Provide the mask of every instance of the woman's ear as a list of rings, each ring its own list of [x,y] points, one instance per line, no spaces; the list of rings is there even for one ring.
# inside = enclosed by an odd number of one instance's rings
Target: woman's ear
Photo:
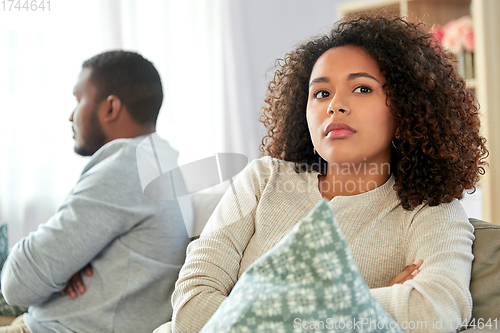
[[[383,87],[382,87],[386,95],[386,99],[385,102],[386,106],[390,107],[391,105],[390,97],[389,96],[389,92],[387,84],[388,83],[384,83]]]
[[[395,131],[394,135],[394,139],[398,139],[396,140],[400,139],[400,129],[397,127],[396,126],[394,133]]]
[[[122,105],[121,101],[118,97],[114,95],[111,95],[107,97],[106,102],[105,100],[106,104],[107,111],[105,115],[103,120],[106,122],[111,122],[116,121],[119,117],[122,111]]]

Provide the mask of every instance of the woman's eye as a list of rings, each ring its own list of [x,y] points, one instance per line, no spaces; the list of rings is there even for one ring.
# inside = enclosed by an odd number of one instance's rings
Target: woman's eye
[[[319,91],[315,93],[314,96],[317,99],[322,99],[330,96],[330,93],[326,91]]]
[[[354,91],[354,92],[359,93],[368,93],[372,91],[371,88],[364,86],[363,86],[356,88]]]

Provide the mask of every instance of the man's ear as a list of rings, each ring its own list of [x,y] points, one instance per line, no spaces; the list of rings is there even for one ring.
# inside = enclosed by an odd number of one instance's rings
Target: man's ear
[[[116,121],[119,117],[122,111],[123,107],[121,100],[116,96],[114,95],[109,95],[106,100],[105,103],[107,109],[103,119],[106,122],[112,122]]]

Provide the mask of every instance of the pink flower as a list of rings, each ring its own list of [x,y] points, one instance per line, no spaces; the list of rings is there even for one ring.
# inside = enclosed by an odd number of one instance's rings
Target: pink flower
[[[473,22],[471,16],[464,16],[457,20],[458,30],[462,40],[462,45],[465,50],[471,52],[474,50],[474,43],[473,26]]]
[[[474,37],[472,19],[470,16],[465,16],[455,20],[453,20],[447,23],[444,28],[444,35],[442,41],[443,46],[451,50],[453,53],[458,54],[464,50],[470,52],[474,52]]]
[[[444,35],[442,39],[443,46],[451,51],[456,54],[460,52],[462,48],[461,37],[455,20],[454,20],[447,23],[444,28]]]
[[[464,37],[463,41],[463,45],[466,51],[471,52],[475,51],[474,50],[474,35],[473,31],[469,31]]]
[[[432,30],[432,32],[434,36],[434,44],[437,45],[442,45],[442,41],[444,34],[444,29],[438,26],[434,26]]]

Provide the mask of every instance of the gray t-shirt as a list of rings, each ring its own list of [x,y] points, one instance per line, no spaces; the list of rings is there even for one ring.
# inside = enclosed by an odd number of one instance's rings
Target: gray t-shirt
[[[131,139],[118,139],[108,143],[95,153],[81,175],[80,179],[52,218],[20,241],[13,247],[2,272],[2,290],[7,301],[11,304],[29,306],[29,313],[24,315],[25,324],[33,332],[152,332],[156,327],[169,320],[172,312],[170,299],[178,273],[184,261],[188,237],[178,200],[161,201],[148,198],[143,193],[137,149],[139,145],[153,139],[156,144],[156,160],[161,156],[164,171],[176,168],[178,154],[163,140],[153,134]],[[73,274],[79,271],[90,262],[95,274],[91,277],[82,276],[88,291],[74,300],[59,294]]]

